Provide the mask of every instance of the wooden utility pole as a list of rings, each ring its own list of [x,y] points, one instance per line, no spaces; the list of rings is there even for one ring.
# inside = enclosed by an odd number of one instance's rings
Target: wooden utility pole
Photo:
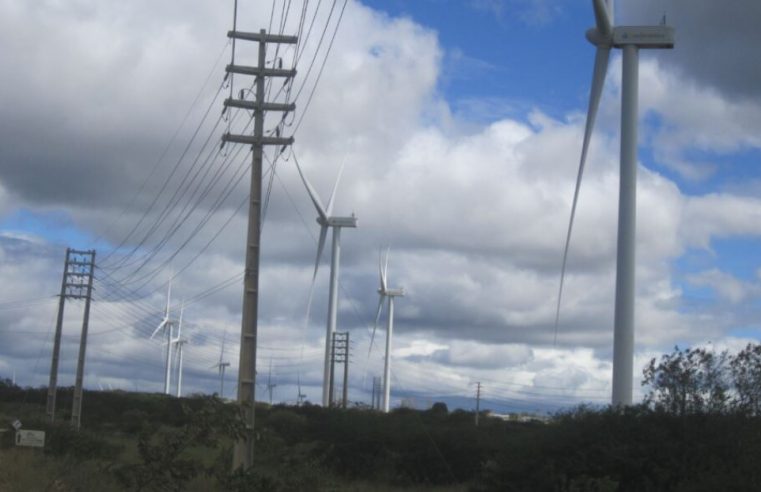
[[[249,110],[254,112],[254,127],[253,136],[224,133],[222,140],[222,146],[227,142],[247,144],[251,145],[253,158],[251,173],[249,215],[246,250],[243,304],[238,383],[238,402],[244,405],[246,428],[245,437],[235,444],[233,462],[233,469],[248,469],[253,465],[254,442],[256,362],[260,251],[262,176],[263,150],[265,145],[287,146],[293,143],[294,137],[264,136],[264,116],[267,111],[294,111],[295,104],[265,103],[265,78],[270,77],[281,77],[294,78],[296,71],[292,69],[266,68],[266,48],[268,43],[280,43],[295,44],[298,37],[268,34],[263,28],[259,33],[243,32],[235,30],[228,32],[228,38],[258,42],[258,64],[254,67],[231,64],[226,67],[227,73],[255,76],[255,101],[229,98],[224,101],[225,109],[236,108]]]

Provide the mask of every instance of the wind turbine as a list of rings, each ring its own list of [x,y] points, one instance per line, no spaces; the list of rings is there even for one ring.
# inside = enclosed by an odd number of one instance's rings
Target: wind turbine
[[[169,310],[171,294],[171,280],[170,280],[164,317],[161,322],[152,334],[150,338],[153,339],[157,333],[163,329],[166,337],[166,345],[165,362],[166,366],[165,370],[164,393],[168,395],[170,391],[171,369],[172,341],[173,327],[174,323],[169,316]]]
[[[173,339],[172,343],[177,346],[176,352],[178,360],[177,391],[177,398],[181,397],[182,381],[183,359],[183,347],[188,341],[187,339],[183,339],[181,335],[183,314],[184,308],[184,302],[181,306],[178,327],[177,337]]]
[[[271,378],[272,374],[272,362],[270,359],[267,383],[266,385],[269,396],[269,402],[270,406],[272,405],[272,401],[273,389],[278,386],[276,385],[278,384],[273,383]]]
[[[381,253],[379,256],[379,267],[380,285],[378,292],[380,297],[370,344],[371,351],[375,334],[382,310],[384,299],[387,299],[387,322],[384,373],[383,388],[384,392],[383,399],[383,411],[388,414],[390,403],[390,356],[393,328],[394,306],[394,297],[402,297],[406,294],[403,288],[393,289],[388,289],[387,277],[389,250],[387,247],[385,258],[385,262]]]
[[[301,406],[303,402],[307,395],[302,393],[300,381],[300,373],[298,373],[297,376],[297,386],[298,390],[297,397],[297,406]]]
[[[325,408],[329,405],[329,384],[331,373],[331,342],[333,334],[336,330],[338,287],[338,280],[340,257],[340,237],[342,228],[357,228],[357,219],[353,214],[349,217],[332,216],[333,206],[336,192],[344,166],[340,167],[327,207],[325,208],[315,190],[306,177],[297,160],[294,159],[299,173],[318,213],[317,221],[321,228],[311,287],[310,287],[306,318],[308,323],[311,303],[316,277],[327,234],[328,228],[332,228],[333,232],[328,314],[325,343],[324,371],[322,403]]]
[[[220,390],[219,395],[221,399],[224,399],[224,393],[223,395],[224,387],[224,377],[226,368],[230,366],[230,363],[226,361],[223,361],[225,341],[226,337],[226,330],[223,335],[222,343],[220,353],[219,362],[211,367],[214,368],[218,368],[220,380]]]
[[[666,25],[650,26],[613,26],[613,0],[592,0],[596,25],[587,31],[586,37],[596,48],[596,52],[587,118],[578,173],[564,251],[555,323],[557,329],[569,245],[586,158],[606,75],[611,48],[621,49],[623,53],[620,166],[619,216],[618,225],[616,292],[615,302],[612,404],[618,406],[632,404],[633,349],[634,343],[635,256],[637,147],[639,49],[669,49],[674,47],[674,29]]]

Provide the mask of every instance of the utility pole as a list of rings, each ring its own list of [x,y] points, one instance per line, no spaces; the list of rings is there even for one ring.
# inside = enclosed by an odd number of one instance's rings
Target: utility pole
[[[335,392],[335,386],[334,382],[335,368],[335,363],[342,363],[344,367],[342,393],[342,407],[347,408],[348,384],[349,339],[349,332],[333,332],[332,336],[331,351],[330,375],[329,382],[329,407],[334,406]]]
[[[237,74],[255,76],[255,101],[243,99],[245,94],[241,92],[241,99],[233,99],[231,82],[231,95],[224,103],[225,111],[234,108],[249,110],[254,114],[253,136],[225,133],[222,138],[222,145],[228,142],[252,145],[252,161],[248,228],[247,235],[239,367],[237,401],[243,405],[246,430],[244,438],[236,443],[233,458],[233,469],[248,469],[253,465],[254,442],[256,365],[257,332],[261,222],[262,174],[263,151],[265,145],[287,146],[293,143],[294,137],[264,136],[264,116],[267,111],[287,112],[296,109],[294,104],[269,103],[265,101],[265,78],[270,77],[283,77],[292,79],[296,73],[295,69],[266,68],[266,51],[268,43],[296,44],[297,36],[267,34],[263,28],[259,33],[237,31],[235,24],[233,30],[228,32],[228,37],[234,40],[258,42],[258,63],[256,67],[236,65],[234,59],[226,68],[227,75]]]
[[[480,401],[481,391],[481,382],[477,382],[476,403],[475,422],[475,426],[479,426]]]
[[[381,406],[381,396],[382,388],[381,377],[377,377],[373,376],[373,385],[372,406],[373,410],[380,410]]]
[[[343,408],[346,409],[348,402],[348,375],[349,353],[350,348],[349,337],[349,332],[345,332],[345,339],[343,359],[344,367],[344,377],[342,390],[343,390],[342,398]]]
[[[375,410],[375,405],[376,385],[376,379],[377,378],[373,377],[372,384],[371,403],[371,409]]]
[[[89,310],[92,291],[92,277],[94,269],[94,263],[95,251],[79,251],[67,247],[59,301],[59,304],[51,363],[46,409],[46,416],[52,423],[55,419],[58,372],[64,310],[66,299],[85,299],[86,301],[79,355],[79,362],[77,372],[77,385],[79,392],[75,388],[74,409],[72,416],[72,423],[74,423],[74,416],[76,412],[76,427],[79,428],[79,415],[81,408],[81,388],[84,366],[86,340],[89,321]]]
[[[81,257],[86,260],[81,265],[77,263],[79,273],[75,274],[82,280],[87,279],[84,314],[79,347],[78,361],[73,400],[71,419],[71,424],[76,430],[80,430],[81,420],[81,411],[83,392],[83,381],[86,352],[87,339],[89,326],[89,317],[92,294],[95,257],[95,250],[81,253]]]

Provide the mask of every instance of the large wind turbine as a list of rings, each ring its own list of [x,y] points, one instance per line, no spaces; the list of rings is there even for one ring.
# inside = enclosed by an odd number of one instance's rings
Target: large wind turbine
[[[338,186],[343,169],[343,163],[340,169],[326,208],[324,207],[315,190],[306,177],[297,160],[294,159],[299,173],[318,213],[317,221],[321,228],[312,282],[309,293],[309,297],[306,317],[308,323],[311,303],[316,277],[327,234],[328,228],[332,228],[333,232],[328,314],[326,332],[325,347],[322,405],[326,408],[329,404],[329,384],[331,373],[331,341],[336,328],[339,265],[340,259],[340,237],[342,228],[357,228],[357,219],[354,215],[347,217],[333,216],[332,213],[336,190]]]
[[[586,37],[596,47],[596,51],[589,105],[578,173],[564,252],[556,317],[557,326],[569,245],[585,162],[605,79],[611,47],[623,50],[621,123],[620,174],[617,267],[615,308],[612,401],[612,405],[632,405],[633,352],[634,344],[635,256],[637,147],[639,49],[669,49],[674,47],[674,29],[666,25],[650,26],[613,26],[613,0],[592,0],[597,25],[587,31]]]
[[[168,289],[166,306],[164,317],[156,329],[155,329],[150,338],[153,339],[157,333],[163,329],[166,337],[165,369],[164,392],[167,396],[170,392],[171,370],[171,360],[173,340],[173,328],[174,322],[170,318],[171,280]]]
[[[393,289],[388,289],[387,276],[389,251],[387,248],[384,261],[383,254],[379,255],[379,267],[380,285],[378,292],[380,297],[370,344],[371,351],[375,334],[382,310],[384,300],[387,300],[387,323],[385,353],[384,373],[383,388],[384,392],[383,401],[383,411],[388,414],[390,405],[390,357],[393,327],[394,309],[394,297],[402,297],[406,294],[403,288]]]
[[[230,363],[227,361],[223,361],[225,341],[226,337],[226,330],[223,335],[222,343],[220,353],[219,362],[211,367],[214,368],[218,368],[220,380],[220,390],[219,395],[220,399],[224,399],[224,382],[225,372],[226,368],[230,366]]]

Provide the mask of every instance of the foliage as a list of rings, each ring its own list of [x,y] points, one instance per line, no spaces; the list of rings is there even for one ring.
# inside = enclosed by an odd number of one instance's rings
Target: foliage
[[[729,357],[726,351],[717,354],[702,348],[696,348],[681,350],[677,346],[672,353],[662,355],[660,360],[656,365],[656,358],[652,359],[643,371],[644,376],[642,384],[651,388],[645,398],[645,403],[652,406],[656,409],[677,415],[706,412],[718,412],[725,411],[729,402],[729,392],[730,386],[727,361]]]
[[[730,365],[734,387],[736,394],[735,403],[735,407],[739,410],[748,414],[757,416],[761,416],[761,344],[749,344],[731,360]]]
[[[57,423],[55,424],[33,425],[33,427],[42,428],[46,431],[45,448],[45,454],[57,456],[66,456],[80,461],[93,459],[114,460],[121,452],[123,447],[108,441],[97,433],[84,429],[76,431],[67,423]]]
[[[217,449],[221,442],[237,439],[243,435],[244,427],[237,409],[226,405],[216,397],[200,398],[194,406],[192,401],[180,401],[181,420],[186,423],[177,429],[166,428],[156,429],[147,426],[141,433],[138,440],[138,451],[142,462],[137,464],[124,465],[116,469],[117,476],[123,484],[136,490],[184,490],[185,483],[201,473],[213,474],[215,470],[215,463],[206,463],[201,457],[197,457],[192,454],[193,447],[203,447],[209,449]]]
[[[672,353],[663,355],[657,363],[653,358],[643,371],[644,376],[642,384],[650,388],[644,402],[654,409],[676,415],[682,415],[700,413],[738,412],[742,414],[757,416],[761,415],[761,344],[749,344],[737,354],[730,354],[726,351],[717,353],[700,348],[680,350],[677,346]]]

